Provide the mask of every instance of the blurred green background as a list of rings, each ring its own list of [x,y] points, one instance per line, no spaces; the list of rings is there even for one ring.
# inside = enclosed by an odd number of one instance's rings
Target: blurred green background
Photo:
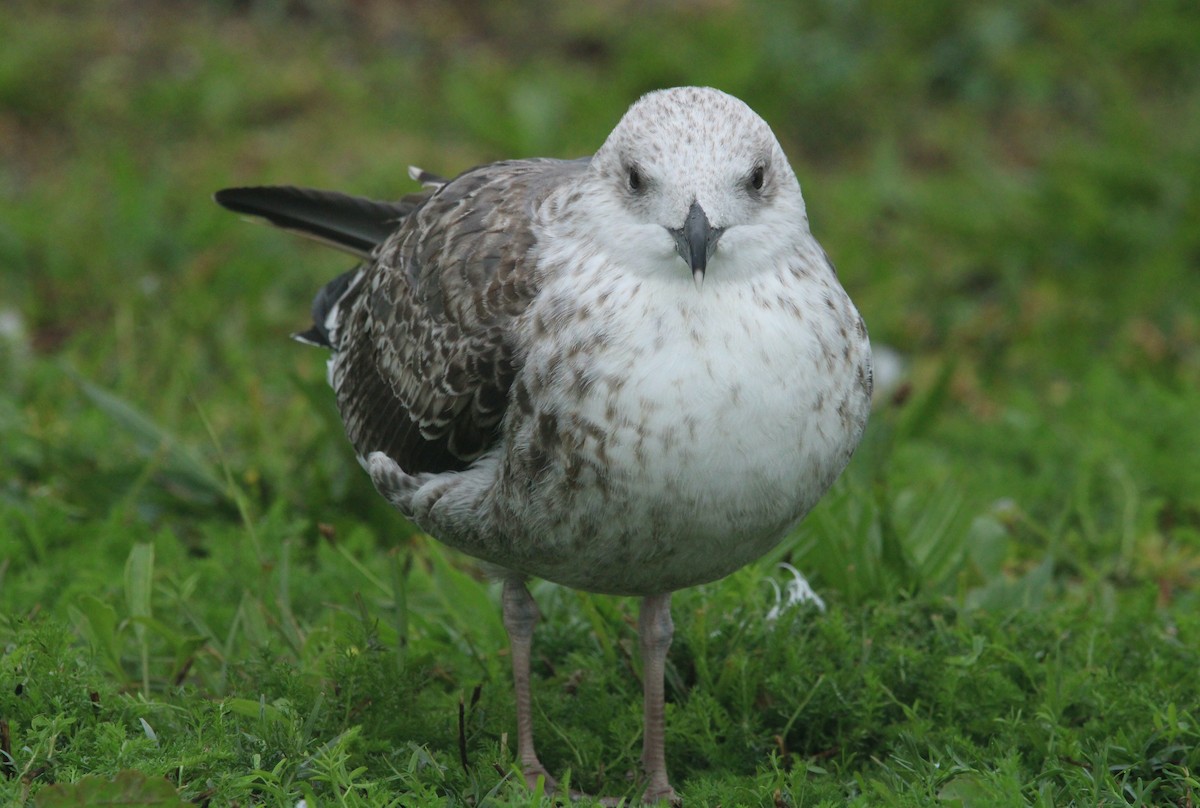
[[[48,783],[130,768],[172,777],[188,799],[292,801],[315,782],[346,784],[353,767],[311,779],[313,749],[342,750],[378,775],[381,750],[403,738],[457,772],[455,698],[489,682],[470,749],[504,770],[512,761],[501,735],[512,720],[495,598],[469,564],[415,535],[377,497],[346,446],[324,382],[324,355],[291,342],[319,285],[348,266],[342,256],[239,221],[211,204],[210,193],[226,185],[291,183],[391,199],[412,190],[407,165],[451,174],[496,158],[590,154],[641,92],[678,84],[710,84],[743,98],[775,128],[805,191],[813,231],[833,259],[890,369],[865,442],[845,478],[793,538],[756,568],[678,599],[672,764],[695,800],[752,801],[781,787],[789,804],[1008,795],[1060,805],[1086,771],[1096,799],[1192,804],[1197,688],[1178,673],[1199,660],[1200,498],[1200,8],[1193,2],[897,2],[893,0],[523,3],[334,0],[175,2],[9,0],[0,16],[0,606],[8,685],[0,710],[13,735],[4,785],[23,800]],[[702,665],[797,639],[727,635],[729,647],[712,647],[705,632],[747,598],[768,604],[773,561],[797,563],[838,614],[817,620],[829,646],[904,623],[896,641],[921,659],[940,630],[910,610],[998,621],[954,637],[948,657],[987,664],[971,643],[1014,643],[1001,657],[1028,659],[1020,627],[1057,626],[1065,637],[1102,636],[1134,657],[1158,639],[1179,651],[1173,664],[1117,671],[1078,687],[1191,711],[1191,719],[1151,718],[1152,708],[1110,710],[1093,724],[1051,711],[1076,751],[1034,753],[1017,741],[997,752],[933,705],[976,698],[942,685],[879,710],[781,696],[765,668],[739,685]],[[576,770],[589,788],[620,790],[637,728],[588,725],[588,710],[621,714],[636,698],[626,646],[600,626],[629,620],[629,606],[545,588],[548,643],[616,701],[581,706],[551,687],[541,720],[586,743],[547,762]],[[104,745],[142,733],[133,717],[169,704],[186,713],[211,699],[253,724],[273,690],[287,693],[291,732],[205,758],[216,742],[192,726],[186,765],[160,748],[123,760]],[[924,700],[928,727],[977,740],[956,764],[986,772],[949,790],[943,775],[895,762],[896,736],[880,728],[914,721]],[[344,665],[392,698],[431,698],[429,726],[329,710]],[[37,723],[35,716],[78,717],[72,698],[98,687],[113,713],[107,741]],[[1135,745],[1121,763],[1055,764],[1139,727],[1174,751]],[[500,774],[477,766],[433,782],[417,772],[404,788],[456,795]],[[364,673],[346,649],[401,647],[410,655]],[[1013,721],[1046,708],[1034,683],[992,717]],[[69,658],[73,678],[35,698],[32,671],[60,672]],[[853,665],[814,673],[798,658],[792,683],[853,674]],[[741,730],[699,741],[713,709]],[[538,675],[553,686],[572,673],[547,662]],[[914,755],[931,764],[957,741]],[[1062,668],[1095,671],[1068,654]],[[1131,782],[1155,784],[1131,799]]]

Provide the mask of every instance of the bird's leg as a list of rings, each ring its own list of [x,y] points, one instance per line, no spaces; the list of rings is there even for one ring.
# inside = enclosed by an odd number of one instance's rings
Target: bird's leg
[[[662,801],[676,803],[678,799],[669,782],[666,768],[664,746],[665,723],[664,718],[664,675],[667,652],[671,644],[674,628],[670,612],[670,593],[646,596],[642,602],[639,617],[639,636],[643,665],[644,711],[644,728],[642,764],[649,780],[642,800],[647,803]]]
[[[510,576],[504,583],[502,599],[503,621],[509,637],[513,671],[516,702],[518,755],[523,774],[530,789],[535,789],[539,775],[545,778],[545,792],[553,792],[557,785],[538,759],[533,742],[531,692],[530,686],[531,644],[534,627],[540,616],[537,606],[522,579]]]

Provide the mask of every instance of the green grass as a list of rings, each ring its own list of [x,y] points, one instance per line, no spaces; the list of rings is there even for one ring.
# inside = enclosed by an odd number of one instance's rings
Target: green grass
[[[447,173],[498,157],[589,153],[641,91],[679,83],[712,83],[745,98],[775,127],[804,186],[813,227],[866,318],[876,345],[892,347],[906,362],[900,386],[881,395],[863,445],[835,490],[773,555],[721,582],[677,594],[668,682],[668,764],[687,805],[1195,805],[1200,797],[1200,105],[1200,15],[1192,3],[779,3],[707,3],[635,14],[628,3],[500,5],[384,2],[48,3],[18,0],[0,18],[0,547],[0,803],[9,804],[278,805],[539,805],[514,774],[515,718],[497,593],[472,563],[407,527],[376,495],[346,446],[324,380],[324,355],[290,342],[318,285],[346,267],[345,259],[221,213],[208,197],[225,184],[289,182],[386,197],[409,191],[408,163]],[[535,638],[535,728],[546,765],[588,791],[635,798],[641,726],[634,602],[535,586],[545,618]],[[781,560],[802,568],[830,610],[791,609],[768,621]]]

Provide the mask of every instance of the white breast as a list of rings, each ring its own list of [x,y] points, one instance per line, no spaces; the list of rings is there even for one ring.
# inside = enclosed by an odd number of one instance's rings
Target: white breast
[[[527,485],[516,522],[530,526],[524,541],[538,544],[538,567],[525,571],[580,588],[635,594],[677,588],[721,577],[765,553],[818,500],[844,466],[860,436],[867,405],[856,377],[870,350],[856,328],[858,316],[831,274],[802,275],[781,271],[749,281],[710,277],[699,291],[686,276],[678,283],[620,277],[589,286],[582,295],[575,284],[570,312],[554,308],[554,288],[544,290],[545,309],[531,313],[544,319],[527,353],[525,373],[539,394],[537,418],[549,413],[567,436],[563,450],[530,491]],[[527,437],[536,441],[536,424],[530,424]]]

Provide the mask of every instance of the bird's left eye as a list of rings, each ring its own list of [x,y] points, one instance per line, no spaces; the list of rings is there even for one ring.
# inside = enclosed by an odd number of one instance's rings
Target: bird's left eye
[[[753,170],[750,179],[750,185],[754,191],[758,191],[763,188],[765,177],[765,167],[760,165]]]
[[[628,185],[630,189],[635,192],[640,192],[643,188],[644,182],[640,171],[636,165],[628,167]]]

